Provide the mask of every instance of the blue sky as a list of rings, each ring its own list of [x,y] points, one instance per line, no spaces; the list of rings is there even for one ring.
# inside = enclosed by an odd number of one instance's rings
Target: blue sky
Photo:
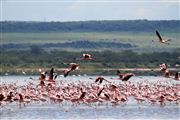
[[[75,21],[98,20],[132,20],[137,19],[160,20],[170,20],[174,19],[179,20],[180,18],[180,1],[176,0],[120,0],[112,0],[114,1],[109,0],[103,1],[105,0],[80,0],[82,1],[74,0],[64,0],[66,1],[60,0],[1,0],[1,16],[0,21],[9,20],[15,21],[13,20],[24,21]]]

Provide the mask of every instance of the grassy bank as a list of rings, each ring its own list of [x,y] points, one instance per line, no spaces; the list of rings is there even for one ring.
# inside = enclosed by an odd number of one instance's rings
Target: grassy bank
[[[40,44],[53,43],[63,43],[81,41],[91,41],[100,43],[103,42],[122,43],[129,43],[135,46],[132,50],[138,50],[138,49],[142,50],[146,48],[147,52],[153,50],[153,49],[170,50],[174,49],[179,48],[179,38],[179,33],[162,33],[163,38],[171,38],[172,40],[171,44],[169,45],[162,45],[157,42],[153,43],[152,40],[157,39],[155,33],[149,32],[76,32],[58,33],[52,32],[54,33],[48,32],[50,33],[2,33],[1,44],[27,44],[31,45],[36,44],[36,45]],[[81,47],[83,48],[66,48],[68,49],[63,48],[63,50],[76,50],[80,50],[79,51],[83,49],[86,50],[92,50],[95,48],[90,49],[88,49]],[[50,49],[53,49],[62,50],[62,48],[53,47]],[[103,49],[99,48],[96,48],[98,50],[103,50]],[[105,47],[104,50],[106,50],[109,48],[105,49]]]

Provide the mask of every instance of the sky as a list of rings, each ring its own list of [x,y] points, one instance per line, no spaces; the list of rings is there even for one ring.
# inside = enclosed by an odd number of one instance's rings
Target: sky
[[[0,0],[1,7],[0,10],[1,10],[0,21],[75,21],[98,20],[131,20],[137,19],[160,20],[180,20],[180,0],[80,0],[25,0]]]

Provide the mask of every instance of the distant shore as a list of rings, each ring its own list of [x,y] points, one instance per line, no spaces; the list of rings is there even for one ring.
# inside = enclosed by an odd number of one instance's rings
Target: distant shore
[[[137,73],[135,74],[142,75],[156,75],[161,74],[159,68],[118,68],[120,69],[116,68],[100,68],[95,70],[93,69],[80,69],[78,70],[73,72],[74,75],[86,75],[84,74],[93,75],[116,75],[116,70],[119,70],[123,72],[127,71]],[[15,69],[7,69],[5,70],[1,69],[0,75],[30,75],[39,75],[39,68],[19,68]],[[65,68],[55,68],[55,72],[56,72],[60,75],[61,73],[62,75]],[[173,71],[173,72],[175,71],[177,71],[175,72],[180,71],[180,68],[168,68],[169,71]],[[40,68],[44,71],[48,71],[51,69],[49,68]]]

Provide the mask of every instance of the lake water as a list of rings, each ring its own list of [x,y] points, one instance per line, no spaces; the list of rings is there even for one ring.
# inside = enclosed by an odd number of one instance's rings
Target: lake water
[[[35,76],[21,75],[12,75],[8,76],[0,76],[0,83],[16,83],[18,85],[25,85],[29,82],[32,82],[37,83],[39,76]],[[171,78],[167,78],[159,76],[135,76],[130,79],[130,82],[136,83],[138,82],[147,81],[151,83],[158,82],[156,81],[162,82],[162,84],[166,82],[169,84],[173,84],[175,83],[180,84],[180,82],[178,81],[176,81]],[[61,75],[57,77],[57,82],[74,83],[72,82],[76,83],[77,81],[90,82],[94,82],[97,76],[69,76],[65,78]],[[106,79],[112,82],[117,83],[121,82],[121,81],[117,79],[119,78],[116,76],[102,76]],[[29,78],[32,78],[36,80],[32,80]],[[90,78],[92,79],[89,79]]]
[[[144,119],[151,120],[155,119],[159,119],[166,120],[166,119],[173,120],[179,120],[180,118],[180,106],[176,104],[168,104],[164,106],[160,106],[159,104],[152,105],[145,103],[138,104],[134,101],[133,100],[129,100],[125,105],[115,105],[117,106],[110,104],[93,104],[89,105],[83,104],[77,105],[73,105],[69,103],[54,104],[46,103],[31,103],[28,105],[24,107],[20,108],[17,104],[13,103],[6,106],[0,108],[0,120],[9,119],[9,120],[16,119],[39,119],[37,120],[46,119],[97,119],[95,120],[104,119],[108,120],[113,119],[121,119],[125,120],[138,119],[136,120]],[[135,76],[137,77],[133,77],[129,80],[132,82],[139,82],[146,81],[151,82],[153,83],[157,81],[161,82],[165,84],[180,84],[178,81],[176,81],[162,77],[158,76],[157,77],[153,76]],[[35,81],[28,79],[31,77],[38,80],[38,76],[1,76],[0,83],[15,83],[19,85],[24,85],[28,83],[28,81],[37,82],[34,80]],[[81,81],[94,82],[94,80],[91,80],[96,78],[96,76],[69,76],[66,78],[59,76],[56,81],[61,81],[69,83],[69,82],[73,82],[75,83],[80,80]],[[105,76],[105,78],[112,81],[116,84],[121,81],[116,80],[117,76]],[[88,79],[91,78],[93,79]]]

